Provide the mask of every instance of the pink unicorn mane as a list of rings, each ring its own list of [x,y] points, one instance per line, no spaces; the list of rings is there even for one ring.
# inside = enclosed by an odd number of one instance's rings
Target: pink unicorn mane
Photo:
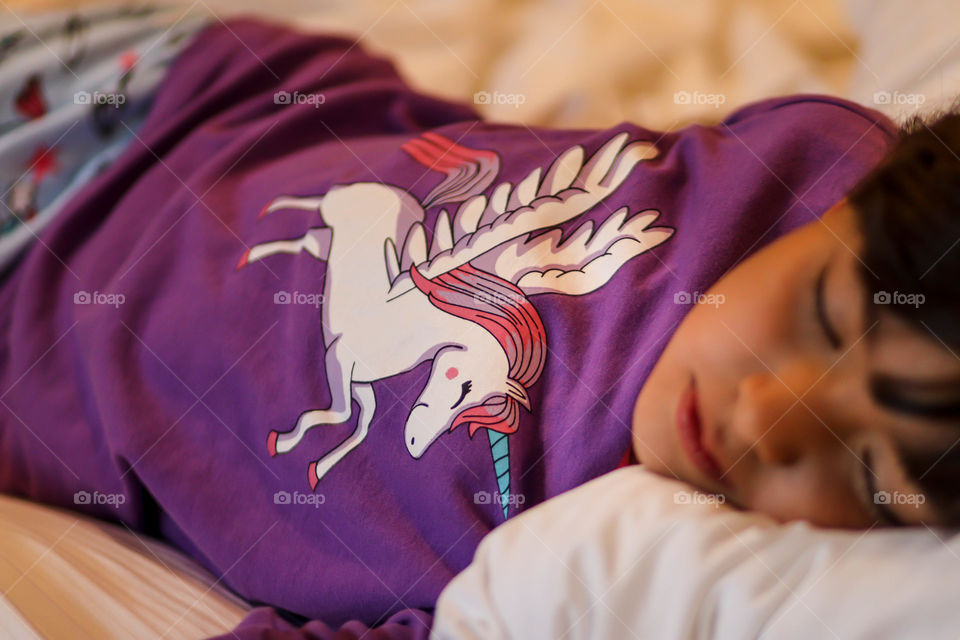
[[[437,205],[461,202],[482,191],[492,184],[499,171],[500,163],[499,158],[495,152],[464,147],[443,136],[433,132],[423,132],[420,137],[409,140],[400,147],[425,168],[445,174],[445,178],[424,198],[421,204],[424,209]]]
[[[420,274],[415,265],[411,267],[410,274],[417,288],[426,295],[432,304],[443,311],[479,324],[497,340],[507,357],[509,368],[509,383],[513,383],[521,397],[526,399],[526,391],[534,384],[541,374],[546,359],[546,333],[538,313],[522,291],[512,283],[489,273],[476,269],[468,263],[429,280]],[[519,422],[519,400],[511,394],[501,394],[480,404],[464,409],[453,421],[450,431],[462,424],[468,424],[470,437],[481,427],[507,434],[516,432]]]

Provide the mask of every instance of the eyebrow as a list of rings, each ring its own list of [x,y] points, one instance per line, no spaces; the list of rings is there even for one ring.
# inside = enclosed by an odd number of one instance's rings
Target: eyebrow
[[[960,376],[934,380],[909,380],[882,373],[871,373],[868,382],[872,397],[879,404],[894,411],[919,417],[937,420],[954,420],[960,417]]]

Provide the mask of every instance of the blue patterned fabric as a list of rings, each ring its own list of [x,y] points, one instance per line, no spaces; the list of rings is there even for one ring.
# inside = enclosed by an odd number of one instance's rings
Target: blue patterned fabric
[[[197,31],[209,22],[210,17],[175,7],[127,6],[25,15],[8,14],[0,24],[0,271],[7,268],[76,191],[91,180],[99,171],[117,158],[134,138],[170,62]]]

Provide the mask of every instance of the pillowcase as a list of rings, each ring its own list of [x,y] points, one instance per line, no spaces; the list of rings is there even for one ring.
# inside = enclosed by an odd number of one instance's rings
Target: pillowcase
[[[853,531],[818,528],[804,522],[781,524],[762,514],[737,510],[721,502],[723,497],[696,492],[686,484],[659,476],[637,464],[608,474],[535,507],[494,530],[480,545],[472,563],[447,586],[438,600],[433,637],[440,639],[562,638],[566,640],[612,638],[684,638],[739,639],[751,637],[808,638],[957,638],[960,627],[960,537],[951,531],[926,528]]]

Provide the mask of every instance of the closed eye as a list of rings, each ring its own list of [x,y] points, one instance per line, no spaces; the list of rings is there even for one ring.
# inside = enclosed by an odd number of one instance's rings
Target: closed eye
[[[455,409],[459,405],[461,404],[471,389],[472,385],[472,381],[467,380],[463,383],[461,387],[461,394],[459,398],[451,407],[451,409]]]
[[[824,265],[818,276],[815,286],[815,310],[818,322],[828,341],[834,349],[840,348],[842,341],[834,326],[830,321],[829,317],[826,310],[825,295],[825,283],[828,265]]]

